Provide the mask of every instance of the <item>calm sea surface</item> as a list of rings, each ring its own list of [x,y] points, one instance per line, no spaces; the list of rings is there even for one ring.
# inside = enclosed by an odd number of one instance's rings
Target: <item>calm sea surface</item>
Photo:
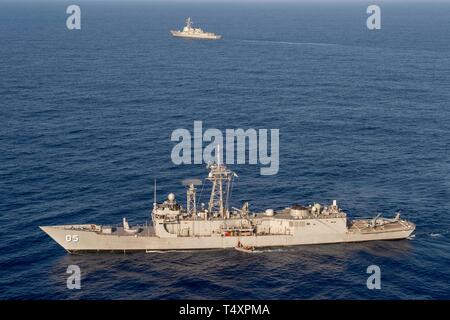
[[[126,3],[78,2],[82,10],[82,31],[66,30],[66,1],[26,3],[1,2],[0,13],[0,299],[211,299],[423,299],[450,298],[450,159],[450,4],[382,4],[382,30],[370,32],[366,27],[366,7],[372,3],[328,4],[248,4]],[[116,224],[126,215],[131,223],[143,223],[150,218],[153,177],[159,180],[159,201],[171,190],[184,199],[183,178],[205,176],[204,165],[173,165],[170,156],[174,143],[169,140],[173,130],[184,127],[192,132],[194,120],[202,120],[204,128],[280,128],[280,170],[276,176],[259,176],[260,165],[232,165],[240,177],[233,191],[233,206],[248,198],[254,210],[285,207],[293,203],[338,201],[351,217],[375,215],[379,211],[391,217],[397,209],[418,225],[413,239],[404,241],[295,247],[246,256],[233,250],[193,252],[69,255],[37,227],[41,225],[83,223]],[[189,15],[200,27],[224,35],[222,41],[204,42],[171,38],[168,30],[181,27]],[[83,289],[73,291],[66,289],[66,267],[72,263],[81,266]],[[382,290],[367,290],[367,267],[374,264],[381,267]]]

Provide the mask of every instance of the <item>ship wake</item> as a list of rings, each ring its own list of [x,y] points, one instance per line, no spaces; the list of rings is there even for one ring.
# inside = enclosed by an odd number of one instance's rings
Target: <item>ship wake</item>
[[[278,45],[276,44],[283,45],[297,45],[316,46],[337,46],[337,44],[328,43],[312,42],[298,42],[282,41],[262,40],[240,40],[243,42],[261,44],[265,44]]]

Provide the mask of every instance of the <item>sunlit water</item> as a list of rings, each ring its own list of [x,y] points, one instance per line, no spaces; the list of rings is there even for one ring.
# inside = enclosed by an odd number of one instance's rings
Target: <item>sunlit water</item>
[[[328,5],[158,4],[105,4],[82,2],[82,31],[68,31],[65,26],[65,3],[0,4],[0,213],[0,298],[63,299],[155,299],[188,298],[267,299],[450,298],[449,212],[450,84],[450,5],[382,4],[382,30],[370,32],[365,26],[367,4]],[[82,223],[119,223],[125,215],[133,224],[148,221],[152,202],[152,181],[158,179],[160,201],[171,190],[181,199],[185,195],[181,179],[205,176],[204,165],[175,166],[171,161],[171,132],[179,127],[193,131],[193,120],[202,120],[205,128],[280,128],[280,170],[276,176],[259,176],[260,165],[240,165],[230,166],[240,175],[233,191],[233,206],[240,206],[243,199],[251,200],[251,209],[282,208],[293,203],[337,200],[351,217],[375,215],[379,211],[391,216],[398,209],[418,226],[414,237],[404,241],[296,247],[246,254],[231,250],[192,252],[69,255],[38,229],[39,225]],[[203,28],[223,35],[223,41],[189,41],[171,38],[168,30],[181,27],[188,14]],[[66,289],[66,267],[72,263],[81,266],[83,289],[73,291]],[[382,290],[367,290],[367,266],[380,265],[382,276]]]

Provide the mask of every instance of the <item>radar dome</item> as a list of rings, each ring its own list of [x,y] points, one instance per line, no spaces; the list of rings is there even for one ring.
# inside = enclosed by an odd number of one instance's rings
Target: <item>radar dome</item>
[[[169,193],[168,196],[168,200],[170,201],[174,201],[175,200],[175,196],[174,193]]]
[[[265,215],[268,216],[273,216],[274,214],[274,210],[272,209],[266,209],[265,211]]]

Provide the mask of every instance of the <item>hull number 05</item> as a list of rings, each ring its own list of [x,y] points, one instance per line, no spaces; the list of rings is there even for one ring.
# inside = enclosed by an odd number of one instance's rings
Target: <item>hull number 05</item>
[[[70,235],[66,235],[65,240],[66,238],[66,242],[78,242],[79,240],[79,236],[77,235],[72,235],[68,234]]]

